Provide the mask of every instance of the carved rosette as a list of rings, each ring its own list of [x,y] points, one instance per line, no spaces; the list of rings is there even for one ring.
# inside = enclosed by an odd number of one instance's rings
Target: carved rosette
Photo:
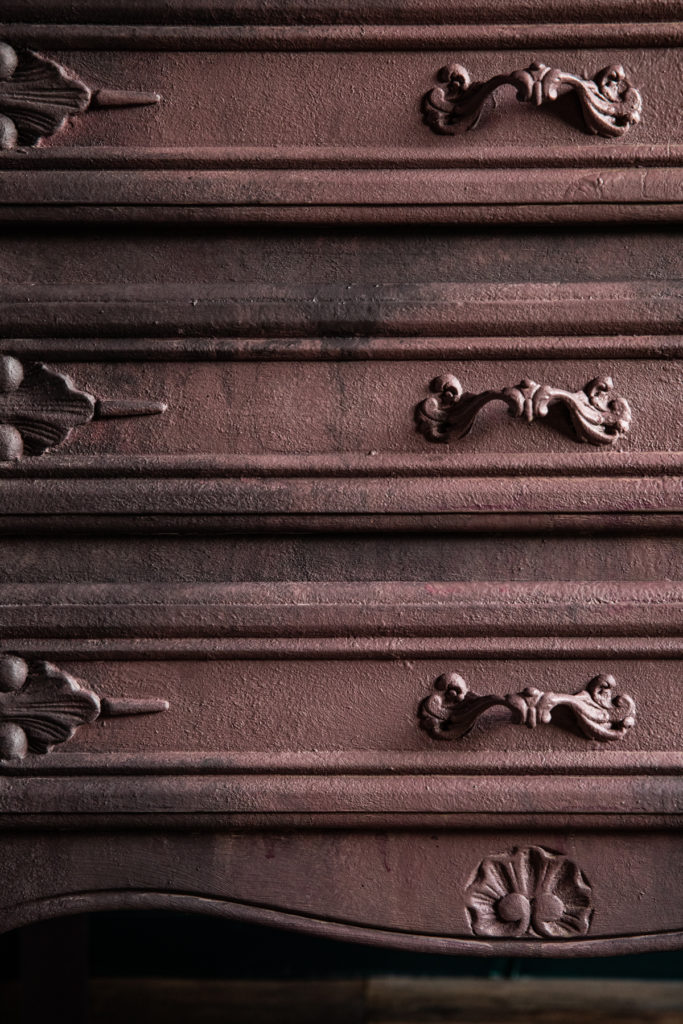
[[[551,407],[560,406],[566,409],[578,441],[600,446],[612,445],[630,431],[632,415],[628,402],[614,390],[612,377],[597,377],[587,383],[581,391],[573,392],[524,379],[516,386],[476,393],[464,392],[459,380],[450,374],[434,378],[430,384],[431,395],[418,404],[415,411],[416,428],[427,440],[435,442],[448,442],[461,439],[469,433],[480,410],[493,401],[506,403],[511,417],[524,418],[528,424],[546,417]]]
[[[0,42],[0,149],[8,150],[20,146],[33,146],[63,128],[69,118],[96,107],[142,106],[157,103],[160,97],[156,94],[114,90],[92,90],[71,71],[50,59],[28,50],[18,51],[5,42]]]
[[[92,723],[99,718],[124,715],[153,713],[168,710],[168,701],[153,699],[130,700],[113,698],[101,699],[73,676],[47,661],[37,660],[30,662],[13,655],[0,656],[0,760],[23,759],[27,753],[46,754],[57,745],[68,741],[79,727]]]
[[[573,91],[578,99],[587,131],[604,137],[619,138],[640,121],[642,114],[642,99],[621,65],[615,64],[600,70],[592,79],[579,76],[535,61],[529,67],[494,76],[485,82],[472,82],[468,70],[458,63],[442,67],[437,74],[438,84],[423,97],[423,121],[436,133],[450,135],[477,128],[487,103],[495,105],[495,91],[507,84],[516,90],[518,102],[539,106],[557,100],[562,93]]]
[[[465,903],[472,932],[478,936],[492,938],[573,939],[584,935],[589,931],[592,913],[591,888],[581,870],[568,857],[534,846],[484,858],[465,891]]]
[[[111,401],[101,400],[76,388],[68,376],[56,372],[39,362],[25,369],[21,362],[12,356],[0,356],[0,461],[18,460],[24,455],[36,456],[66,441],[73,429],[92,420],[111,417],[161,414],[167,409],[163,403],[132,400]]]
[[[460,739],[470,731],[479,717],[492,707],[503,707],[512,712],[515,723],[534,729],[540,724],[553,724],[553,712],[557,707],[570,711],[574,723],[585,737],[592,740],[605,741],[622,739],[636,723],[636,704],[630,696],[616,693],[616,682],[613,676],[601,674],[592,679],[584,689],[574,694],[557,693],[529,687],[520,692],[499,696],[494,694],[478,695],[470,691],[464,679],[458,673],[449,673],[437,677],[430,694],[419,705],[420,726],[435,739]]]

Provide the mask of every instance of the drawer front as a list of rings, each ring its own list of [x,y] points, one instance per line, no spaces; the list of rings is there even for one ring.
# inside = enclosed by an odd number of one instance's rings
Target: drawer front
[[[415,52],[296,52],[257,52],[247,45],[242,52],[205,49],[201,52],[142,51],[117,46],[94,53],[87,48],[50,47],[49,58],[96,89],[118,86],[149,96],[150,110],[89,110],[47,138],[46,146],[103,146],[173,149],[235,148],[282,149],[285,156],[304,156],[295,150],[342,150],[338,157],[362,160],[365,151],[391,153],[392,162],[410,167],[418,156],[469,159],[503,150],[512,166],[517,152],[541,167],[549,164],[545,147],[574,148],[587,164],[592,152],[599,162],[603,151],[625,147],[632,160],[632,148],[659,146],[664,158],[666,143],[683,144],[683,119],[670,103],[682,62],[682,45],[637,47],[620,42],[617,26],[603,26],[603,38],[612,45],[586,47],[554,46],[544,49],[479,47],[431,47]],[[438,76],[439,69],[456,64],[468,72],[472,82],[485,83],[531,67],[535,62],[587,82],[607,67],[622,66],[626,81],[616,80],[612,92],[622,94],[610,104],[609,85],[596,85],[594,98],[603,100],[604,124],[590,120],[590,100],[578,82],[555,82],[558,91],[566,96],[555,104],[547,94],[550,82],[541,90],[542,108],[515,100],[516,81],[500,86],[495,101],[480,108],[474,90],[464,88],[459,103],[469,100],[461,131],[447,139],[443,129],[457,125],[451,112],[450,124],[438,125],[428,112],[436,100],[431,90],[442,87],[446,109],[450,84]],[[621,137],[604,137],[607,132],[612,107],[614,121],[624,122]],[[51,30],[53,40],[76,35],[65,26]],[[640,108],[624,94],[629,85],[640,98]],[[4,34],[7,42],[19,39],[17,27]],[[22,28],[21,37],[31,46],[31,29]],[[475,129],[466,130],[480,113]],[[570,166],[579,163],[563,153]]]
[[[244,52],[158,52],[137,52],[120,44],[94,53],[86,47],[63,49],[54,44],[44,62],[45,102],[51,98],[48,59],[89,86],[95,97],[91,110],[74,108],[73,123],[47,135],[46,146],[106,146],[175,149],[239,148],[284,149],[285,158],[304,148],[342,150],[341,159],[386,150],[397,165],[403,155],[408,168],[419,155],[468,158],[504,151],[513,166],[516,151],[539,166],[549,165],[543,147],[562,147],[569,166],[593,154],[599,163],[603,150],[626,148],[625,162],[633,158],[632,147],[659,147],[664,158],[666,143],[683,144],[683,120],[669,102],[681,68],[680,30],[674,45],[641,47],[620,43],[617,26],[603,26],[602,35],[611,45],[585,47],[549,46],[548,51],[489,47],[427,48],[418,52],[263,52],[245,45]],[[574,79],[552,83],[568,102],[551,100],[541,72],[528,72],[541,85],[541,111],[515,101],[515,89],[524,82],[501,83],[496,105],[480,103],[473,89],[465,86],[455,105],[468,101],[461,133],[445,140],[444,130],[457,124],[452,111],[439,124],[430,112],[437,100],[433,88],[443,89],[442,107],[448,112],[450,83],[437,72],[455,64],[481,85],[541,63]],[[111,87],[132,90],[121,97],[120,107],[148,104],[152,109],[140,113],[125,109],[103,113]],[[31,28],[16,26],[3,34],[7,48],[21,40],[31,46]],[[611,67],[621,67],[624,74],[612,83],[595,82],[593,90],[580,87]],[[77,33],[64,26],[49,32],[55,44],[61,35],[72,41]],[[591,91],[604,120],[591,120]],[[26,58],[17,44],[19,74]],[[34,31],[34,38],[46,41],[46,28]],[[616,137],[608,137],[608,124],[613,118]],[[565,150],[573,146],[578,152],[572,161]],[[5,104],[11,109],[10,86]],[[479,123],[466,132],[479,113]],[[629,87],[638,98],[626,96]]]
[[[587,468],[599,463],[604,452],[631,454],[680,451],[683,447],[683,364],[680,360],[611,358],[569,359],[512,358],[502,351],[498,360],[451,359],[337,362],[282,361],[107,364],[51,363],[54,372],[67,375],[95,394],[127,396],[116,401],[124,414],[128,395],[149,396],[149,411],[164,413],[141,423],[97,422],[77,431],[59,453],[76,457],[102,455],[205,455],[221,458],[238,456],[347,454],[368,465],[368,453],[379,464],[385,455],[410,454],[416,466],[428,469],[446,455],[471,459],[493,453],[577,455]],[[449,401],[448,382],[455,377],[463,394]],[[491,392],[489,404],[479,406],[486,392]],[[434,379],[447,382],[429,391]],[[550,394],[547,413],[541,400]],[[108,414],[105,403],[98,421]]]
[[[4,356],[21,364],[22,386],[9,374],[0,397],[0,419],[9,430],[4,453],[16,460],[0,469],[4,514],[212,516],[327,515],[674,513],[681,512],[681,304],[675,234],[527,235],[519,247],[505,235],[399,234],[268,234],[261,247],[245,233],[113,233],[112,283],[101,283],[107,248],[88,231],[83,248],[58,232],[49,235],[55,264],[17,233],[7,238],[7,251],[23,278],[42,282],[28,288],[8,273],[1,304],[8,337]],[[19,399],[37,423],[38,445],[14,426]],[[555,268],[568,275],[568,259],[581,265],[582,281],[552,284]],[[212,256],[232,282],[216,285]],[[661,279],[642,279],[644,260]],[[623,260],[624,282],[612,279]],[[37,360],[48,367],[35,377]]]
[[[93,766],[187,764],[207,756],[226,766],[252,771],[267,767],[374,769],[389,765],[404,771],[542,770],[550,764],[580,770],[667,768],[680,761],[680,583],[405,583],[188,585],[19,585],[2,587],[3,639],[8,656],[1,662],[3,747],[6,763],[48,772],[52,765]]]
[[[5,515],[39,514],[276,515],[471,513],[681,512],[682,381],[680,360],[612,358],[587,359],[414,360],[78,363],[53,362],[42,369],[10,357],[4,361],[21,367],[25,383],[0,395],[0,443],[5,463],[0,469],[0,490]]]
[[[10,586],[3,588],[0,623],[8,654],[0,662],[0,825],[9,881],[2,894],[3,928],[62,911],[77,896],[81,909],[136,905],[203,910],[355,940],[448,952],[563,956],[671,948],[680,943],[679,834],[682,819],[680,584],[504,584],[310,584]]]
[[[65,25],[47,11],[41,25],[28,20],[3,26],[8,79],[5,116],[19,121],[6,127],[2,165],[5,217],[17,208],[81,206],[117,208],[117,218],[149,216],[146,206],[184,210],[187,217],[219,215],[229,219],[345,220],[367,217],[369,206],[383,219],[517,219],[546,217],[550,207],[554,219],[613,217],[679,217],[683,123],[675,97],[680,79],[683,37],[677,11],[648,12],[646,23],[608,23],[602,10],[576,25],[576,9],[543,11],[542,24],[529,23],[529,10],[489,12],[485,25],[462,13],[463,24],[445,23],[442,9],[432,22],[423,12],[376,11],[369,17],[361,7],[280,15],[288,23],[276,26],[262,10],[251,10],[238,25],[225,13],[212,25],[180,12],[174,24],[161,24],[156,11],[142,25],[137,5],[121,11],[119,24],[81,22],[71,9]],[[39,103],[48,106],[56,86],[70,93],[69,119],[49,118],[41,147],[12,104],[17,59],[20,77],[28,60],[48,69]],[[650,204],[667,207],[654,215]]]
[[[608,767],[655,763],[659,752],[681,754],[680,690],[683,670],[677,658],[634,660],[612,656],[571,658],[571,644],[560,661],[552,657],[524,659],[517,650],[514,662],[500,656],[475,657],[477,641],[469,641],[467,653],[435,658],[435,643],[404,645],[361,644],[364,658],[312,656],[312,648],[330,645],[308,643],[305,660],[292,654],[287,645],[268,645],[266,654],[229,658],[216,652],[212,660],[157,658],[151,663],[134,660],[81,662],[60,657],[58,669],[81,680],[83,692],[94,691],[106,705],[95,722],[89,706],[74,712],[77,731],[58,754],[40,761],[41,771],[67,763],[104,763],[125,760],[155,764],[179,751],[183,763],[207,753],[244,768],[299,763],[302,768],[323,764],[327,756],[332,767],[383,766],[453,772],[475,766],[541,769],[544,765]],[[27,660],[39,691],[27,710],[23,700],[7,701],[7,720],[25,722],[31,745],[31,708],[41,709],[51,689],[40,661],[29,656]],[[118,703],[131,702],[131,717],[116,722]],[[145,716],[151,694],[150,710],[166,713],[138,718],[134,703],[141,701],[140,714]],[[410,657],[391,654],[391,646],[407,646]],[[55,711],[55,722],[61,723],[62,711]]]

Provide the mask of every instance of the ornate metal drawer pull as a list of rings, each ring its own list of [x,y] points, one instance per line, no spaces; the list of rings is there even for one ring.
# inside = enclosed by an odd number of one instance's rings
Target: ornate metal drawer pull
[[[479,124],[487,99],[495,104],[494,92],[502,86],[511,85],[516,89],[518,101],[532,103],[537,106],[556,100],[562,91],[573,90],[577,95],[588,132],[606,137],[620,137],[641,120],[642,104],[641,93],[632,85],[622,65],[611,65],[598,72],[592,79],[534,62],[529,67],[493,77],[484,82],[472,82],[469,73],[462,65],[452,64],[442,67],[436,76],[441,84],[430,90],[423,98],[423,120],[432,130],[440,134],[454,134],[475,128]]]
[[[87,393],[77,390],[68,376],[56,372],[41,363],[34,364],[27,369],[14,356],[0,356],[0,461],[17,460],[25,454],[35,456],[65,441],[73,428],[95,419],[162,414],[167,408],[163,402],[140,400],[99,400]]]
[[[420,703],[419,714],[421,727],[435,739],[460,739],[470,731],[479,717],[491,707],[502,706],[512,711],[517,724],[533,728],[540,724],[551,724],[554,709],[560,707],[569,709],[579,729],[589,739],[604,741],[620,739],[635,725],[636,707],[634,700],[628,695],[615,693],[616,681],[612,675],[598,675],[590,681],[584,690],[574,694],[562,694],[529,687],[520,692],[501,696],[491,694],[482,696],[470,691],[464,679],[458,673],[448,673],[437,678],[429,695]]]
[[[53,135],[62,128],[69,117],[97,108],[139,106],[157,104],[160,99],[159,94],[121,90],[102,89],[93,91],[70,70],[47,58],[28,50],[18,51],[5,42],[0,42],[0,149],[12,149],[18,146],[34,146],[43,138]]]
[[[517,386],[474,393],[464,392],[458,379],[450,374],[433,379],[430,384],[431,396],[419,403],[416,409],[417,428],[429,441],[442,442],[458,440],[468,434],[479,411],[491,401],[506,402],[513,417],[524,417],[529,424],[535,419],[545,417],[552,406],[563,405],[567,409],[578,440],[597,445],[610,445],[629,432],[631,421],[631,411],[628,402],[613,390],[612,377],[598,377],[588,382],[580,392],[571,392],[525,379]]]
[[[99,718],[155,713],[166,711],[169,707],[168,701],[157,699],[138,699],[100,698],[74,677],[49,662],[36,660],[29,663],[19,656],[3,655],[0,659],[0,760],[21,759],[28,753],[45,754],[58,744],[68,741],[80,726],[92,723]]]

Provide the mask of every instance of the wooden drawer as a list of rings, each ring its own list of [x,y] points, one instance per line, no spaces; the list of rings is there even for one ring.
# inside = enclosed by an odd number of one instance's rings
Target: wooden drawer
[[[56,455],[74,458],[106,456],[198,456],[252,459],[267,456],[347,456],[365,464],[410,455],[416,466],[427,469],[450,456],[467,460],[503,453],[520,458],[536,455],[576,456],[588,468],[607,452],[619,452],[626,463],[629,455],[679,452],[683,447],[683,362],[675,359],[625,359],[617,356],[588,359],[514,358],[514,352],[501,352],[499,359],[406,359],[391,361],[293,361],[86,363],[50,363],[50,369],[70,377],[94,395],[116,396],[116,406],[129,395],[148,403],[151,412],[161,399],[163,414],[144,421],[94,423],[76,430],[65,445],[43,459],[45,466]],[[456,377],[464,393],[496,392],[490,404],[480,409],[464,395],[458,400],[462,418],[440,390],[429,399],[431,381]],[[532,423],[525,416],[506,415],[534,389],[521,383],[526,379],[553,390],[556,404],[545,416],[537,399],[530,400]],[[594,399],[588,396],[594,379],[614,381],[602,397],[596,384]],[[458,436],[466,424],[470,424],[469,434]],[[507,389],[516,393],[509,401],[504,397]]]
[[[6,516],[41,512],[116,515],[123,511],[159,515],[306,515],[636,512],[680,512],[681,387],[680,290],[675,282],[504,283],[483,285],[449,282],[364,286],[243,283],[215,287],[202,280],[195,285],[114,284],[111,288],[50,285],[31,289],[9,285],[5,295],[9,351],[33,381],[31,366],[40,358],[49,366],[34,388],[35,416],[60,374],[71,377],[74,389],[90,394],[83,416],[59,405],[50,415],[74,431],[49,453],[3,466],[0,484]],[[429,388],[434,378],[452,375],[474,396],[491,390],[493,401],[478,410],[464,395],[458,404],[473,410],[471,433],[449,428],[449,403]],[[444,445],[430,428],[427,399],[442,417]],[[529,405],[532,424],[506,413],[533,392]],[[111,414],[155,413],[151,418],[103,421]],[[53,336],[45,336],[47,317],[60,322]],[[555,403],[544,416],[543,394]],[[25,386],[4,399],[10,407]]]
[[[240,8],[240,24],[228,9],[199,24],[193,11],[181,10],[170,24],[149,4],[142,24],[139,4],[123,4],[117,24],[69,11],[63,20],[47,12],[37,24],[30,9],[2,29],[3,38],[17,50],[35,49],[82,79],[95,97],[75,109],[71,123],[48,134],[43,148],[4,153],[2,163],[4,217],[74,216],[74,205],[89,217],[260,220],[359,220],[371,209],[383,220],[499,220],[596,218],[679,216],[683,124],[676,101],[683,40],[678,7],[662,7],[645,22],[606,22],[601,5],[588,5],[586,21],[576,24],[576,8],[567,2],[531,15],[527,5],[458,13],[420,4],[412,11],[348,4],[344,10],[303,9],[278,13],[279,25],[258,4]],[[511,87],[498,90],[498,105],[477,121],[478,97],[465,88],[463,126],[474,129],[445,136],[452,126],[449,78],[461,65],[473,82],[510,81],[525,102],[517,104]],[[152,104],[142,111],[119,108],[142,102]]]
[[[2,627],[5,648],[29,664],[8,662],[7,722],[19,722],[31,744],[33,701],[43,730],[57,729],[59,751],[53,755],[31,756],[24,764],[42,772],[61,766],[187,765],[212,759],[225,767],[354,770],[369,768],[449,772],[487,768],[541,771],[550,765],[600,770],[669,767],[680,759],[679,689],[681,680],[679,626],[680,583],[386,583],[187,585],[75,585],[68,587],[20,584],[3,588]],[[70,675],[83,678],[84,695],[69,690]],[[64,707],[52,708],[51,696],[63,695]],[[38,733],[35,751],[50,745]],[[59,666],[53,670],[39,663],[42,657]],[[109,725],[109,717],[134,716]]]
[[[6,587],[1,608],[2,632],[14,661],[1,661],[0,740],[7,755],[7,723],[55,749],[4,760],[0,768],[1,861],[7,878],[0,919],[6,928],[71,909],[162,906],[215,913],[359,941],[454,953],[567,956],[674,948],[683,930],[677,893],[681,805],[679,584],[394,584],[99,587]],[[419,709],[439,674],[457,669],[480,694],[576,693],[594,673],[611,672],[636,703],[621,739],[591,738],[578,730],[581,711],[524,728],[502,707],[489,708],[469,735],[442,743],[420,727]],[[29,678],[21,683],[22,654],[30,666]]]
[[[8,454],[16,437],[23,438],[24,457],[0,467],[4,514],[119,514],[124,511],[152,514],[392,514],[510,512],[679,512],[681,508],[681,361],[626,359],[617,356],[589,359],[409,360],[379,361],[56,363],[37,371],[25,361],[27,388],[7,395]],[[93,394],[123,396],[94,402],[63,384],[65,373]],[[22,416],[34,416],[13,426],[12,401],[25,394]],[[58,381],[63,391],[46,413],[42,396]],[[44,429],[60,446],[39,456]],[[464,392],[456,402],[451,397],[454,371]],[[151,418],[105,419],[112,408],[115,416],[159,413]],[[90,402],[83,415],[73,411],[73,401]],[[523,398],[528,400],[530,424],[521,415]],[[545,416],[543,395],[556,403]],[[477,403],[489,393],[491,401],[477,413]],[[444,389],[429,396],[434,377]],[[60,442],[74,421],[75,431]]]
[[[535,644],[539,656],[526,660],[518,643],[513,664],[489,643],[461,642],[449,656],[436,658],[437,642],[401,642],[392,660],[388,654],[389,643],[358,643],[364,659],[344,658],[342,651],[353,646],[340,641],[329,655],[330,643],[266,644],[267,659],[258,644],[217,643],[212,660],[194,658],[178,663],[160,655],[150,663],[135,660],[132,648],[124,661],[81,664],[63,655],[57,664],[107,701],[109,695],[132,702],[149,696],[171,705],[165,714],[110,723],[106,706],[98,724],[80,730],[58,754],[29,762],[45,773],[68,765],[124,765],[191,764],[193,759],[253,770],[265,765],[273,769],[329,770],[388,769],[445,772],[488,769],[527,770],[634,769],[680,761],[681,722],[678,695],[683,677],[680,659],[630,661],[626,642],[617,643],[620,654],[571,658],[577,643],[555,643],[563,659]],[[554,710],[546,725],[542,719],[546,708]]]

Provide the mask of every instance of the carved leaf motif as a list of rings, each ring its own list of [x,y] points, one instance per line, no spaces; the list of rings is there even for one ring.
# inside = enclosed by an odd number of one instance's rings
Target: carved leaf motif
[[[55,62],[30,51],[17,52],[6,43],[0,43],[0,107],[5,129],[0,139],[0,148],[12,148],[16,145],[34,145],[42,138],[53,134],[63,126],[69,116],[84,112],[90,104],[91,91],[78,77]]]
[[[20,459],[25,454],[35,456],[65,441],[73,428],[86,423],[95,418],[154,415],[163,413],[167,408],[164,402],[132,400],[97,400],[89,394],[77,389],[69,377],[54,371],[41,363],[33,364],[26,372],[20,361],[11,356],[0,356],[0,461]]]
[[[566,857],[540,847],[530,847],[484,858],[465,892],[465,901],[472,931],[475,935],[494,938],[521,938],[566,939],[579,937],[588,933],[592,912],[590,887],[579,867]]]
[[[65,441],[72,429],[91,420],[95,412],[95,400],[93,396],[77,390],[68,376],[51,371],[43,364],[34,364],[26,374],[18,361],[9,357],[0,357],[0,371],[11,359],[13,372],[0,372],[0,422],[15,429],[22,436],[24,453],[31,455],[37,455]]]
[[[168,710],[169,705],[166,700],[155,698],[100,698],[72,675],[45,661],[34,661],[29,664],[23,658],[13,655],[2,655],[0,659],[0,760],[21,759],[28,753],[45,754],[55,746],[69,740],[80,726],[91,723],[100,718],[159,713]]]
[[[71,71],[51,60],[29,50],[18,51],[5,42],[0,42],[0,149],[10,150],[18,146],[32,146],[61,129],[70,117],[94,108],[140,106],[155,104],[160,100],[159,94],[126,90],[100,89],[93,91]]]
[[[96,694],[86,689],[71,675],[44,661],[36,661],[29,667],[23,659],[7,657],[0,660],[0,750],[0,757],[21,757],[26,751],[43,754],[51,750],[53,746],[71,738],[78,727],[94,721],[100,715],[100,701]]]

